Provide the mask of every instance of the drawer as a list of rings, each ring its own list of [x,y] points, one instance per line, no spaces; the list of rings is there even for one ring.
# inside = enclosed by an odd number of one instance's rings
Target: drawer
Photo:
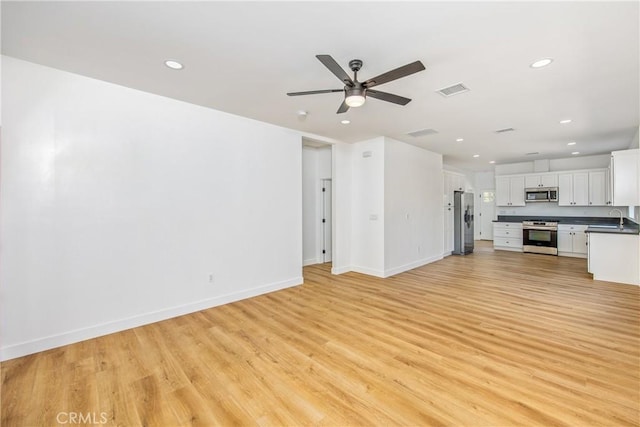
[[[520,229],[498,228],[494,228],[494,237],[516,238],[522,238],[522,230]]]
[[[499,223],[497,222],[493,224],[494,226],[494,230],[501,229],[512,229],[521,230],[522,228],[522,223],[505,223],[503,222]]]
[[[522,249],[523,244],[522,243],[522,238],[520,237],[513,238],[505,237],[495,237],[494,235],[494,247],[500,246],[501,247],[506,247],[517,248]]]
[[[573,231],[584,232],[588,227],[588,225],[573,225],[559,224],[558,227],[558,231]]]

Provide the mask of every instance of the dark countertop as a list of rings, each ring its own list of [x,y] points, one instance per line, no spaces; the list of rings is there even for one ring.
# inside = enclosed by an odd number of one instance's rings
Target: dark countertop
[[[590,226],[584,231],[587,233],[596,233],[617,234],[632,235],[636,235],[640,234],[640,230],[637,225],[635,226],[627,226],[625,225],[622,229],[618,228],[598,228]]]
[[[518,216],[500,215],[492,222],[521,222],[527,220],[545,220],[556,221],[560,224],[597,226],[598,225],[619,225],[619,219],[615,217],[581,217],[559,216]],[[640,229],[638,224],[628,218],[624,218],[623,229],[615,228],[597,228],[589,227],[585,232],[616,234],[628,234],[635,235],[640,234]]]

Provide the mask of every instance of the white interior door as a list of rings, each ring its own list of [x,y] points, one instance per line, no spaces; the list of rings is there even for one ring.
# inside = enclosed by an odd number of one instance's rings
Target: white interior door
[[[322,185],[322,254],[323,262],[330,262],[332,259],[332,250],[331,252],[332,244],[332,222],[331,187],[332,183],[331,179],[323,179],[321,183]]]
[[[480,240],[493,240],[493,221],[495,218],[495,190],[491,189],[481,190],[480,205],[481,218],[480,225]]]

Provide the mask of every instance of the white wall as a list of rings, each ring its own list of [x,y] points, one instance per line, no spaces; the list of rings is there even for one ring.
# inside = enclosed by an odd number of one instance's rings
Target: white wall
[[[321,185],[322,179],[331,179],[331,146],[322,147],[318,148],[314,147],[303,146],[302,152],[303,192],[303,265],[309,265],[323,262],[322,249],[322,225],[321,221],[323,211]]]
[[[605,168],[609,167],[611,158],[610,154],[606,154],[602,155],[599,155],[558,159],[553,159],[549,161],[550,171],[561,171],[598,168]]]
[[[443,188],[442,156],[417,147],[385,137],[384,178],[384,276],[386,277],[442,258],[443,242],[441,238],[434,238],[434,236],[443,236],[443,210],[441,204]]]
[[[380,277],[387,277],[442,258],[443,240],[432,236],[442,236],[443,216],[441,204],[443,183],[442,170],[442,156],[417,147],[383,137],[351,144],[351,246],[350,267],[343,267],[340,271],[355,271]],[[341,181],[337,170],[336,182]]]
[[[325,147],[321,147],[316,149],[318,159],[318,178],[319,180],[332,178],[332,149],[330,145]]]
[[[628,148],[631,149],[636,149],[640,148],[640,126],[639,126],[635,133],[635,134],[630,143]]]
[[[351,227],[351,270],[380,277],[384,277],[384,223],[385,219],[384,204],[384,136],[370,140],[354,143],[351,151],[352,157]]]
[[[485,172],[477,172],[474,177],[475,187],[477,190],[479,192],[486,189],[495,189],[495,173],[492,171]]]
[[[302,283],[301,138],[297,132],[9,58],[3,57],[2,83],[3,127],[0,179],[1,225],[0,317],[1,359],[11,358]]]
[[[351,144],[337,143],[332,148],[332,183],[333,187],[332,192],[332,207],[333,211],[332,220],[332,240],[333,244],[332,253],[332,274],[340,274],[351,271],[352,240],[352,218],[353,168],[352,153],[354,148]]]
[[[549,171],[560,171],[575,170],[597,168],[608,168],[610,161],[610,155],[609,154],[599,155],[575,157],[549,160]],[[527,162],[499,165],[495,165],[495,175],[504,175],[526,173],[534,173],[534,161]]]

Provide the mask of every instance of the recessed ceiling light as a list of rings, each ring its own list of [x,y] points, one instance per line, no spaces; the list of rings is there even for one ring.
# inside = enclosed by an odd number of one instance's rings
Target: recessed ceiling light
[[[572,120],[570,119],[566,119],[562,120],[558,123],[563,124],[567,124],[572,122]]]
[[[164,62],[167,67],[168,67],[175,70],[180,70],[184,68],[183,64],[180,63],[180,62],[173,60],[167,60]]]
[[[480,157],[480,155],[478,154],[474,154],[473,157],[476,158]]]
[[[493,164],[497,163],[493,160],[488,162],[491,164]]]
[[[553,62],[553,59],[551,58],[544,58],[537,61],[536,61],[529,66],[532,68],[541,68],[547,66]]]
[[[462,138],[458,138],[457,137],[456,142],[461,142],[465,140]]]
[[[576,145],[576,142],[570,142],[566,145],[571,146]]]
[[[345,124],[350,124],[350,120],[342,120],[341,123],[347,125]]]
[[[570,154],[575,155],[580,154],[580,152],[576,151],[575,151]]]

